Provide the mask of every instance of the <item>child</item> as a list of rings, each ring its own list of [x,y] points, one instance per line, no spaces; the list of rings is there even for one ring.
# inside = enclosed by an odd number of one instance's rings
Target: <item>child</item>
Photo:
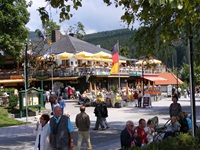
[[[64,99],[63,100],[62,95],[60,95],[59,98],[58,102],[62,110],[62,114],[64,114],[64,109],[66,106]]]

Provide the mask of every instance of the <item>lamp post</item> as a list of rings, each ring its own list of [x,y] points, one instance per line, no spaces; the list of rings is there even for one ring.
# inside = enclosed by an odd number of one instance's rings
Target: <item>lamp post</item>
[[[54,70],[53,69],[56,64],[56,56],[53,54],[49,55],[46,57],[46,62],[44,62],[48,65],[47,66],[51,67],[51,77],[52,89],[52,93],[54,89],[53,78],[53,72]]]
[[[24,66],[25,78],[25,96],[26,110],[26,122],[28,122],[28,98],[27,94],[28,86],[28,52],[27,54],[28,48],[28,43],[27,41],[25,48],[25,62]]]
[[[143,60],[142,63],[142,94],[144,97],[144,72],[143,63],[147,60]]]

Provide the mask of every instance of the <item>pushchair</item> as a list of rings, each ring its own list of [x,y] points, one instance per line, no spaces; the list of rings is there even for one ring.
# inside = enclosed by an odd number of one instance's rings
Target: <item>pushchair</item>
[[[154,138],[154,141],[162,141],[164,137],[167,130],[167,126],[170,124],[171,120],[172,119],[168,119],[166,123],[162,126],[156,126],[155,128],[155,132],[156,130],[157,134]]]
[[[169,119],[168,119],[166,123],[165,122],[164,126],[158,127],[156,130],[158,134],[157,135],[154,140],[155,141],[161,141],[170,137],[174,137],[180,134],[180,129],[181,125],[176,119],[176,117],[173,118],[173,117]]]

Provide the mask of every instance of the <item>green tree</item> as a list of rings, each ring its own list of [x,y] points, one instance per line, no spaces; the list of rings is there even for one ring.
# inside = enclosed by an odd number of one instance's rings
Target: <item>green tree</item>
[[[161,52],[162,56],[169,56],[172,50],[174,50],[171,44],[178,40],[186,41],[188,37],[195,39],[194,42],[194,49],[196,53],[195,57],[199,58],[200,53],[197,52],[200,47],[200,40],[199,36],[200,32],[200,28],[199,15],[200,7],[198,7],[200,4],[199,0],[137,0],[113,0],[115,1],[107,0],[103,0],[106,4],[110,5],[114,5],[116,7],[122,7],[125,11],[121,18],[124,22],[128,22],[127,23],[130,28],[136,20],[139,20],[141,24],[141,28],[135,33],[134,40],[136,41],[137,51],[141,54],[145,55],[151,53],[151,54]],[[72,9],[78,10],[77,9],[82,6],[82,0],[68,1],[70,0],[51,0],[49,4],[54,8],[58,8],[61,10],[60,15],[60,21],[70,19],[73,15],[70,13]],[[46,11],[45,7],[41,7],[37,10],[39,10],[43,23],[48,20],[49,16],[48,11]],[[197,62],[200,63],[200,61]]]
[[[188,64],[184,64],[181,70],[182,70],[181,73],[181,79],[188,84],[189,84],[190,80],[189,77],[190,79],[189,66]],[[199,85],[200,85],[200,67],[198,64],[197,66],[195,62],[194,64],[194,73],[195,79],[194,77],[194,82],[196,86]]]
[[[0,49],[5,52],[3,53],[7,56],[11,56],[15,59],[16,59],[20,56],[21,50],[23,47],[24,42],[27,37],[28,33],[28,29],[24,26],[28,23],[30,14],[28,13],[27,8],[28,5],[27,5],[25,0],[19,0],[21,1],[15,0],[5,0],[0,2],[0,23],[1,21],[0,30]]]
[[[120,45],[119,54],[128,58],[130,57],[130,51],[128,47],[126,46],[123,47],[121,46]]]
[[[79,22],[73,26],[70,26],[67,31],[64,31],[68,34],[70,34],[70,33],[78,35],[77,36],[77,38],[83,40],[86,33],[84,27],[84,25],[80,22]]]
[[[36,29],[35,31],[37,34],[39,38],[44,38],[44,33],[46,37],[47,37],[51,37],[52,31],[53,30],[58,29],[56,30],[60,30],[60,26],[58,25],[57,24],[57,23],[52,20],[48,22],[46,22],[43,26],[43,31],[39,29]],[[46,38],[48,39],[50,38]]]

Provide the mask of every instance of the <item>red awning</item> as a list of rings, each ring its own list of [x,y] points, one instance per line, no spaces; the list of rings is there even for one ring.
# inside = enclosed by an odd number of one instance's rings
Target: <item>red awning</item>
[[[158,77],[152,76],[145,76],[142,78],[152,81],[167,81],[167,79],[157,76]]]

